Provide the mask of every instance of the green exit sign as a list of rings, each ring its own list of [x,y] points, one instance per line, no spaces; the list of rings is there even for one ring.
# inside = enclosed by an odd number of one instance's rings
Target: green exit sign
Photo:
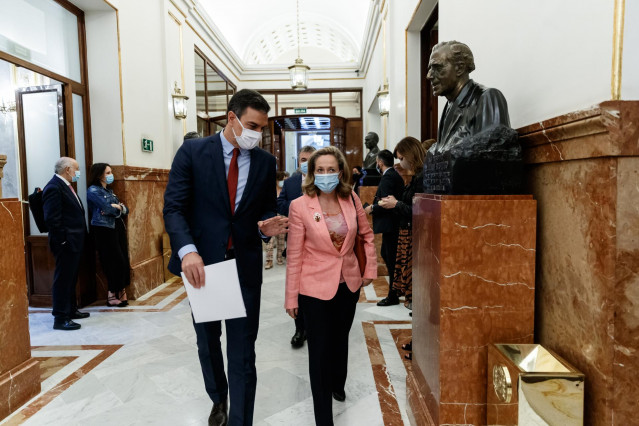
[[[295,114],[306,114],[307,112],[307,108],[295,108],[294,111]]]
[[[153,141],[149,139],[144,139],[143,137],[142,142],[142,151],[145,152],[153,152]]]

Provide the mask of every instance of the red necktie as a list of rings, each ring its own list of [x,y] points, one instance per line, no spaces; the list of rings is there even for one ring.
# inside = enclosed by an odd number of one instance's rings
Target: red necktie
[[[233,154],[229,168],[227,180],[227,185],[230,201],[231,214],[234,214],[236,201],[236,195],[238,183],[238,179],[239,173],[238,163],[237,159],[239,154],[239,149],[234,147]],[[227,248],[229,250],[232,246],[232,234],[231,234],[228,241]]]

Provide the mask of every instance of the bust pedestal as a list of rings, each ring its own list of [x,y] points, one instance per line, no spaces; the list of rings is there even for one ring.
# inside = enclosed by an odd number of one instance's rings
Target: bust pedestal
[[[22,220],[22,205],[18,199],[0,199],[0,245],[4,253],[0,257],[0,286],[2,293],[0,300],[0,366],[0,421],[40,392],[40,369],[37,361],[31,355],[28,315],[28,306]]]
[[[534,326],[535,251],[536,237],[536,201],[529,195],[490,195],[456,196],[417,194],[413,201],[413,353],[412,369],[407,378],[408,412],[412,425],[445,424],[486,424],[486,388],[487,344],[492,343],[532,343]]]

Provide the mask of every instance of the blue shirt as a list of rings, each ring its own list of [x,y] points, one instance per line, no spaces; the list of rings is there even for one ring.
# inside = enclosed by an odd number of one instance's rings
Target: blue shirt
[[[242,149],[240,147],[240,153],[237,160],[238,162],[238,170],[239,170],[235,204],[235,211],[237,211],[239,205],[248,179],[251,157],[250,150]],[[228,180],[228,174],[233,154],[234,147],[225,137],[222,130],[220,134],[224,159],[225,168],[225,172]],[[197,252],[196,246],[193,244],[189,244],[179,249],[178,254],[181,261],[185,255],[191,252]]]

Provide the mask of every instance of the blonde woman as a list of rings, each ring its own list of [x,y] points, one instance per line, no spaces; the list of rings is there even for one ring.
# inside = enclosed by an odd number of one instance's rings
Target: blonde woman
[[[351,172],[342,153],[335,146],[317,150],[309,159],[308,171],[302,187],[303,195],[291,203],[289,213],[289,229],[287,251],[287,270],[285,307],[288,314],[295,319],[298,314],[298,307],[303,312],[308,342],[310,379],[313,398],[316,425],[333,425],[331,396],[338,401],[344,401],[348,356],[348,336],[353,321],[361,287],[370,284],[377,276],[377,264],[372,231],[369,225],[360,200],[350,187]],[[366,265],[362,276],[354,250],[357,233],[365,241]]]

